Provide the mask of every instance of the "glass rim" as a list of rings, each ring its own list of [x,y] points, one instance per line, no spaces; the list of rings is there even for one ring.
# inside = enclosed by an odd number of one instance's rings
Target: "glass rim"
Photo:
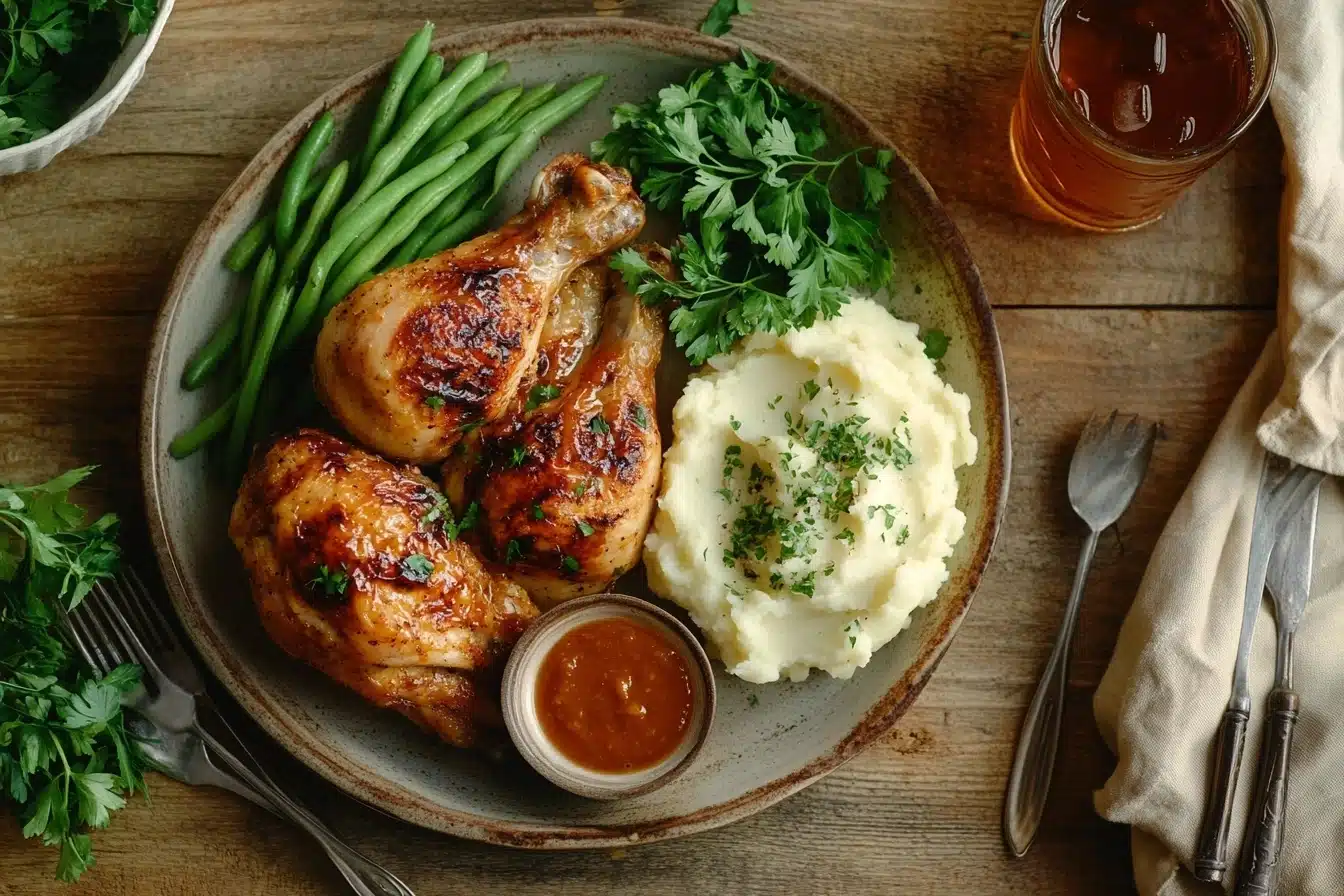
[[[1249,127],[1267,102],[1277,67],[1277,35],[1266,0],[1245,0],[1264,21],[1266,44],[1264,76],[1257,89],[1253,91],[1245,108],[1229,131],[1213,143],[1182,152],[1163,154],[1142,154],[1118,143],[1112,136],[1079,112],[1076,105],[1064,91],[1058,73],[1050,63],[1048,45],[1050,20],[1046,12],[1062,7],[1069,0],[1043,0],[1038,17],[1035,36],[1034,61],[1043,71],[1051,104],[1063,113],[1071,125],[1105,147],[1107,151],[1128,162],[1140,164],[1160,164],[1196,160],[1225,152]]]

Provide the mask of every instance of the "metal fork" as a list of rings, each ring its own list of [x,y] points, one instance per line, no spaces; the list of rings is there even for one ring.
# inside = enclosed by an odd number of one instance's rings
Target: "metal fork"
[[[1077,626],[1083,592],[1100,533],[1115,523],[1127,508],[1144,478],[1161,425],[1134,416],[1122,416],[1114,411],[1107,416],[1093,415],[1083,430],[1069,467],[1068,494],[1073,510],[1089,527],[1059,632],[1019,734],[1004,803],[1003,832],[1007,847],[1019,858],[1029,850],[1041,822],[1052,777],[1064,709],[1071,645]]]
[[[411,889],[385,868],[349,846],[306,809],[295,802],[263,772],[255,771],[199,722],[198,708],[211,709],[202,676],[138,576],[129,566],[117,578],[97,583],[79,607],[66,618],[74,646],[93,668],[105,675],[122,663],[137,663],[144,668],[148,684],[127,696],[127,705],[160,731],[170,734],[187,732],[196,737],[246,786],[264,797],[276,813],[292,821],[315,838],[358,896],[415,896]],[[232,733],[223,717],[212,711],[211,718]]]
[[[275,814],[275,807],[266,797],[227,771],[219,767],[201,739],[191,731],[171,732],[154,725],[142,717],[133,716],[127,720],[128,731],[136,740],[138,748],[154,769],[173,779],[192,786],[211,786],[230,791]]]

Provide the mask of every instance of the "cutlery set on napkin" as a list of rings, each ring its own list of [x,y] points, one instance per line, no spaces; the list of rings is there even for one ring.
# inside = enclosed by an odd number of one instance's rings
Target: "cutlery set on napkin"
[[[1131,826],[1134,878],[1141,896],[1211,896],[1218,893],[1335,896],[1344,892],[1344,701],[1344,502],[1336,477],[1344,475],[1344,147],[1344,4],[1302,0],[1269,0],[1281,49],[1271,101],[1284,142],[1286,182],[1281,217],[1279,327],[1235,400],[1159,540],[1093,702],[1099,729],[1117,758],[1117,768],[1094,799],[1101,816]],[[1240,774],[1243,753],[1260,758],[1255,770]],[[1273,614],[1261,607],[1267,585]]]

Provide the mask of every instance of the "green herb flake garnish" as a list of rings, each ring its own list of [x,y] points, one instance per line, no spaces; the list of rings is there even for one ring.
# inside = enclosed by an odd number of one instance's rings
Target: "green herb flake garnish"
[[[579,520],[575,525],[582,536],[587,537],[593,535],[594,531],[594,528],[584,520]]]
[[[307,582],[310,588],[329,597],[338,597],[345,593],[349,580],[348,574],[340,567],[333,569],[324,564],[317,567],[312,578]]]
[[[924,346],[924,353],[930,360],[939,361],[944,357],[950,344],[950,337],[940,329],[930,329],[923,334],[922,339]]]
[[[578,560],[574,557],[570,555],[563,555],[561,562],[562,569],[569,573],[577,573],[581,568]]]
[[[635,405],[632,414],[635,424],[642,430],[647,430],[649,425],[649,419],[647,409],[642,405]]]
[[[506,545],[505,555],[504,560],[506,564],[513,564],[522,559],[524,552],[521,542],[517,539],[510,539]]]
[[[610,433],[610,427],[606,420],[600,415],[592,417],[589,423],[589,429],[593,432],[599,434],[606,434]]]
[[[428,581],[434,570],[434,563],[422,554],[417,553],[404,558],[400,565],[400,573],[403,578],[416,583],[424,583]]]
[[[531,411],[543,404],[558,397],[562,392],[558,386],[546,384],[536,386],[532,388],[525,404],[525,411]]]
[[[434,410],[439,410],[446,406],[446,401],[442,396],[436,395],[430,395],[425,398],[423,403],[428,407]]]

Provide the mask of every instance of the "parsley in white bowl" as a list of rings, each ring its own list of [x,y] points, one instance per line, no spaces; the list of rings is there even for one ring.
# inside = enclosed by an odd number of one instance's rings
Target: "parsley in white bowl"
[[[0,176],[45,168],[57,154],[97,133],[142,77],[150,55],[161,34],[174,0],[39,0],[29,3],[0,2]]]

